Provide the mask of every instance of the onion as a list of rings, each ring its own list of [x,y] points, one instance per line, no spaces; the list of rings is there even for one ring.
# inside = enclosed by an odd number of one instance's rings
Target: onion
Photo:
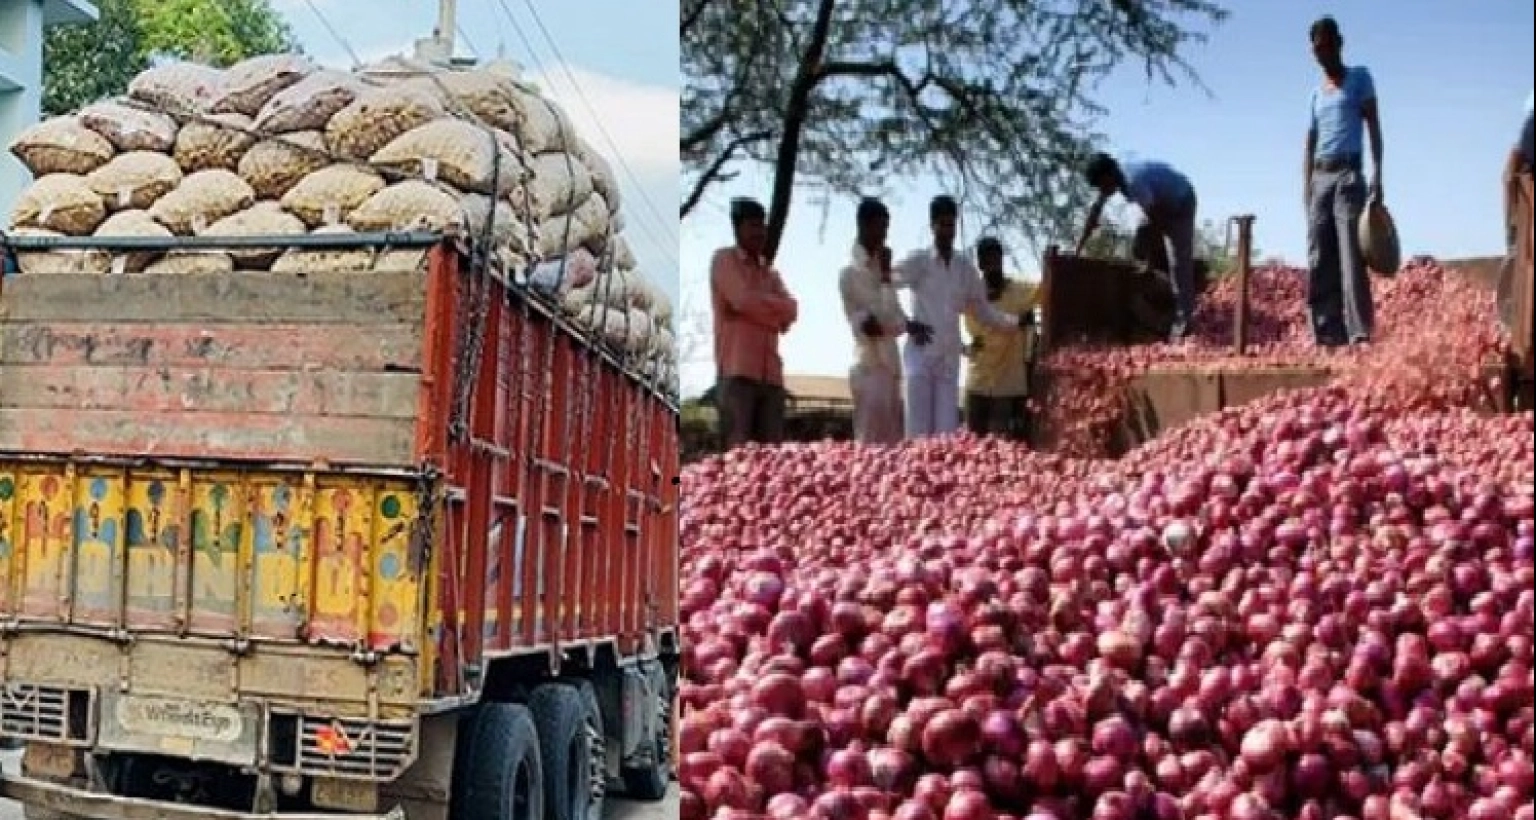
[[[1059,455],[964,435],[872,449],[834,442],[741,448],[688,466],[682,476],[678,768],[681,817],[895,820],[1088,820],[1094,818],[1233,820],[1532,820],[1536,571],[1532,558],[1533,416],[1478,413],[1482,361],[1501,349],[1488,297],[1422,259],[1379,286],[1378,341],[1369,351],[1312,352],[1299,279],[1287,269],[1261,268],[1253,277],[1254,355],[1236,361],[1215,341],[1226,334],[1233,284],[1220,281],[1206,297],[1190,347],[1057,348],[1044,364],[1057,389],[1045,418],[1062,441]],[[1273,366],[1326,366],[1338,375],[1329,386],[1288,391],[1195,419],[1114,460],[1100,458],[1125,403],[1118,392],[1139,374],[1169,365],[1237,371]]]

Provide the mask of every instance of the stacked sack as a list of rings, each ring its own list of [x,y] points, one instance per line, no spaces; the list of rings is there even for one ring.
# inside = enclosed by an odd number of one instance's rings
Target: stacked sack
[[[573,319],[647,374],[665,382],[675,370],[670,311],[640,273],[623,237],[618,187],[609,164],[579,137],[561,109],[518,78],[516,67],[499,63],[472,70],[446,69],[395,57],[350,73],[324,69],[297,55],[271,55],[250,59],[225,70],[185,62],[154,67],[136,77],[124,97],[96,102],[75,114],[42,121],[17,137],[10,149],[37,178],[15,204],[10,231],[15,236],[151,237],[332,234],[416,230],[462,231],[487,243],[503,269],[567,307]],[[22,273],[161,273],[257,270],[300,272],[415,269],[423,264],[424,251],[275,249],[228,251],[173,250],[162,254],[75,250],[20,254]]]

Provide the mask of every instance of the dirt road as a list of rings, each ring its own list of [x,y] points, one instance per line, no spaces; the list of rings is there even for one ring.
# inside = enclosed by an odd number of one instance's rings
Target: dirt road
[[[618,801],[610,803],[607,813],[608,820],[676,820],[679,810],[675,790],[668,799],[659,804],[640,804]],[[23,820],[20,807],[9,801],[0,801],[0,820]],[[0,754],[0,759],[6,771],[15,771],[19,764],[19,752],[5,752]]]

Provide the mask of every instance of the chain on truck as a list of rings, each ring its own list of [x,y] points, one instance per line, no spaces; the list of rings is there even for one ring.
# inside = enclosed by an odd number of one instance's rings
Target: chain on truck
[[[0,733],[24,743],[22,771],[0,777],[0,795],[24,802],[29,816],[175,820],[356,817],[471,820],[599,817],[610,783],[637,799],[661,799],[670,782],[669,714],[677,663],[677,408],[658,385],[634,373],[599,340],[569,324],[545,298],[496,267],[487,248],[452,235],[417,233],[163,239],[37,238],[7,240],[12,254],[89,250],[151,252],[243,247],[419,249],[424,263],[411,271],[7,276],[0,291]]]

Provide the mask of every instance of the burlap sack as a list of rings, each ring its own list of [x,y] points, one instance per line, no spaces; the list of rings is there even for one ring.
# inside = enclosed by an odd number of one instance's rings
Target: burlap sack
[[[370,232],[421,230],[444,231],[454,228],[463,229],[466,220],[458,197],[440,185],[414,180],[386,186],[350,213],[347,221],[357,232]]]
[[[597,273],[597,259],[584,249],[579,248],[562,258],[543,260],[531,270],[528,279],[529,286],[543,293],[565,295],[569,290],[588,287],[595,280]]]
[[[353,211],[385,187],[386,183],[380,175],[367,168],[355,165],[342,164],[326,166],[305,176],[281,197],[283,207],[298,216],[312,228],[330,224],[339,224],[347,220]]]
[[[515,92],[519,109],[525,113],[521,129],[517,132],[525,150],[531,153],[560,152],[575,150],[576,132],[567,115],[558,105],[529,88],[519,87]]]
[[[142,151],[169,153],[174,146],[178,130],[178,123],[170,116],[119,100],[105,100],[90,105],[81,110],[79,116],[81,124],[106,138],[120,152]]]
[[[623,236],[614,236],[608,244],[608,249],[611,256],[611,262],[614,267],[624,269],[635,269],[637,263],[630,245]],[[615,234],[619,230],[616,224],[613,229]]]
[[[463,190],[504,196],[518,186],[524,172],[515,153],[504,148],[497,135],[480,126],[456,118],[443,118],[416,127],[394,139],[371,156],[371,164],[403,176],[420,177],[430,182],[441,181]]]
[[[654,328],[651,318],[645,311],[637,308],[630,308],[627,313],[626,322],[626,334],[622,344],[623,351],[636,356],[647,354],[651,351]]]
[[[599,194],[593,192],[584,203],[570,213],[544,221],[539,228],[539,257],[544,258],[562,255],[578,247],[587,247],[601,258],[600,250],[610,229],[610,215],[605,199]]]
[[[520,106],[515,83],[495,73],[482,70],[451,70],[430,72],[404,82],[403,86],[434,96],[450,112],[467,113],[493,127],[514,133],[522,129],[524,116]]]
[[[147,104],[163,112],[175,115],[185,115],[205,113],[214,99],[222,93],[224,71],[191,62],[175,62],[151,68],[141,73],[130,82],[128,90],[129,97]]]
[[[111,143],[99,134],[83,125],[75,116],[62,116],[44,120],[24,130],[11,144],[9,150],[37,177],[58,173],[84,175],[103,165],[113,157],[115,152]]]
[[[652,324],[648,316],[638,309],[623,309],[597,304],[586,307],[577,317],[577,324],[592,333],[604,344],[630,358],[645,354],[651,345]]]
[[[357,78],[342,71],[319,70],[273,96],[255,116],[254,129],[263,134],[278,134],[299,131],[321,131],[335,114],[354,102],[366,86]]]
[[[177,137],[174,149],[174,156],[178,164],[188,173],[218,168],[234,171],[243,155],[256,143],[250,118],[240,114],[225,113],[212,115],[200,120],[189,122],[182,127]]]
[[[1358,241],[1367,266],[1372,271],[1384,277],[1396,276],[1401,266],[1401,246],[1393,218],[1383,203],[1374,200],[1366,204],[1358,223]]]
[[[444,116],[442,105],[434,98],[408,88],[388,87],[365,90],[350,104],[332,116],[325,128],[327,144],[334,153],[352,159],[365,160],[397,137],[421,125]]]
[[[185,275],[207,273],[233,273],[236,268],[229,254],[211,251],[172,251],[145,268],[144,275]]]
[[[247,183],[233,172],[222,169],[211,169],[188,174],[177,187],[157,200],[150,208],[151,215],[159,222],[177,235],[191,235],[224,218],[251,206],[255,201],[255,193]]]
[[[322,135],[319,131],[300,131],[285,134],[257,143],[241,157],[237,171],[263,199],[280,199],[306,176],[331,164]]]
[[[580,287],[573,287],[565,291],[560,300],[560,307],[567,316],[579,316],[590,307],[601,303],[597,291],[597,280]]]
[[[206,236],[303,236],[307,229],[303,221],[286,211],[276,202],[262,201],[249,208],[219,220],[211,225],[202,234]],[[285,245],[258,249],[232,249],[228,252],[238,269],[265,270],[288,249]]]
[[[316,70],[315,64],[300,55],[277,54],[257,56],[240,62],[227,69],[224,76],[221,91],[211,102],[209,110],[215,113],[234,113],[255,117],[276,94],[295,85]]]
[[[126,238],[143,237],[168,238],[172,236],[171,232],[154,220],[148,212],[143,210],[125,210],[109,216],[95,232],[95,236],[109,238]],[[158,251],[135,251],[116,253],[110,261],[111,271],[118,273],[140,273],[163,254]]]
[[[594,191],[594,180],[588,168],[577,155],[563,152],[548,152],[532,156],[531,162],[532,178],[512,194],[514,200],[525,201],[528,211],[538,220],[542,221],[568,213],[587,200]]]
[[[578,136],[575,141],[575,154],[589,170],[592,177],[594,190],[603,195],[612,213],[617,213],[621,208],[620,190],[611,165],[604,156],[599,153],[585,140]]]
[[[653,283],[648,283],[652,297],[652,301],[649,312],[658,327],[671,328],[673,317],[673,307],[670,296],[665,290]]]
[[[29,275],[105,273],[110,267],[110,254],[100,250],[68,250],[17,252],[16,261],[21,273]],[[10,231],[11,235],[18,238],[45,237],[61,237],[65,235],[55,231],[35,228],[17,227]]]
[[[375,254],[372,248],[359,247],[332,249],[306,249],[296,248],[287,250],[270,266],[273,273],[298,274],[350,271],[366,271],[373,267]],[[348,225],[325,225],[313,231],[312,235],[345,235],[354,233]]]
[[[598,274],[592,284],[592,296],[596,303],[615,310],[627,310],[631,302],[630,291],[631,279],[617,270],[600,268]]]
[[[676,363],[676,344],[675,337],[671,329],[658,323],[652,339],[652,348],[658,362],[670,365]]]
[[[657,292],[650,282],[642,275],[635,270],[617,269],[616,274],[619,279],[624,282],[628,306],[647,311],[652,310],[656,302]]]
[[[91,234],[106,216],[106,207],[101,198],[90,186],[84,177],[68,174],[51,174],[39,178],[22,193],[14,207],[12,225],[55,231],[72,236],[83,236]]]
[[[87,183],[99,195],[110,210],[146,209],[162,196],[175,188],[183,180],[183,172],[174,159],[165,154],[148,151],[132,151],[117,156],[111,161],[86,176]]]
[[[488,226],[491,233],[491,240],[494,245],[510,250],[520,256],[525,256],[533,250],[532,239],[529,234],[530,228],[505,200],[494,200],[495,215],[491,220],[492,198],[482,194],[468,194],[460,197],[459,204],[464,216],[464,228],[474,237],[484,236]]]

